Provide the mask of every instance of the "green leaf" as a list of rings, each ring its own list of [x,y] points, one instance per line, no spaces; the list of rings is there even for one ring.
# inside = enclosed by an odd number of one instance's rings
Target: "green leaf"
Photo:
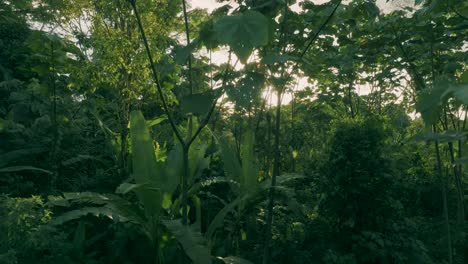
[[[89,214],[91,214],[95,216],[105,216],[109,218],[113,219],[113,215],[112,211],[108,208],[103,206],[104,207],[86,207],[66,212],[55,218],[51,221],[52,226],[53,225],[60,225],[70,221],[79,219]]]
[[[440,133],[428,132],[418,134],[410,139],[410,141],[437,141],[442,143],[453,142],[460,140],[464,140],[468,134],[468,132],[461,132],[453,130],[448,130]]]
[[[84,222],[80,222],[78,225],[78,226],[75,231],[73,239],[73,244],[74,248],[80,256],[83,251],[84,247],[84,244],[86,240],[86,230]]]
[[[239,58],[241,62],[245,64],[254,48],[266,45],[268,43],[270,24],[269,20],[262,14],[258,12],[250,10],[238,15],[226,16],[220,19],[215,23],[214,27],[219,43],[228,44]]]
[[[468,84],[468,71],[464,71],[462,75],[460,77],[460,83],[463,84]]]
[[[468,104],[468,84],[464,84],[466,85],[457,85],[452,87],[454,97],[461,101],[464,104]]]
[[[224,263],[229,264],[253,264],[253,263],[245,259],[239,257],[233,256],[229,256],[227,257],[218,257],[218,259],[222,260]]]
[[[167,116],[165,115],[162,116],[151,120],[148,120],[147,123],[147,127],[149,127],[149,128],[159,124],[166,120],[167,120]]]
[[[455,159],[453,164],[456,165],[460,165],[467,164],[468,162],[468,157],[461,157],[463,158],[459,158]]]
[[[196,47],[198,41],[195,38],[190,44],[190,46],[185,46],[176,48],[175,51],[174,61],[178,64],[181,65],[183,65],[188,62],[187,61],[189,57],[192,53],[193,51]]]
[[[88,155],[83,155],[79,154],[77,156],[61,162],[63,166],[68,166],[84,161],[88,160],[92,160],[102,162],[101,160],[95,157]]]
[[[423,0],[415,0],[415,5],[419,5],[423,3],[425,1]]]
[[[193,262],[195,264],[211,264],[211,258],[210,249],[206,246],[206,242],[201,233],[197,231],[195,231],[193,227],[187,225],[183,225],[180,221],[176,220],[170,221],[163,221],[164,225],[168,228],[182,246],[185,252]]]
[[[62,206],[69,207],[72,205],[89,205],[85,207],[67,212],[57,217],[53,220],[53,224],[59,225],[72,220],[78,219],[89,214],[97,216],[103,215],[117,222],[130,222],[140,224],[146,223],[145,217],[143,213],[138,207],[124,199],[123,199],[118,196],[110,194],[102,194],[90,192],[85,192],[81,193],[63,193],[63,196],[48,196],[49,201],[48,204],[52,206]]]
[[[14,172],[27,171],[40,172],[48,174],[52,174],[52,172],[50,171],[35,167],[31,166],[10,166],[12,167],[0,168],[0,173],[9,173]]]
[[[258,186],[258,170],[257,166],[255,162],[254,151],[254,144],[255,136],[252,130],[248,130],[245,134],[243,142],[241,147],[242,169],[242,175],[240,180],[241,190],[242,193],[245,194],[253,192]]]
[[[242,199],[238,198],[224,207],[217,213],[208,227],[205,235],[208,239],[212,238],[217,228],[218,228],[224,225],[224,220],[227,214],[232,211],[241,203],[241,200]]]
[[[295,61],[299,59],[298,57],[282,54],[271,54],[262,58],[262,63],[269,65],[271,65],[277,63],[284,63],[288,61]]]
[[[118,194],[125,194],[129,192],[142,187],[143,186],[145,185],[141,184],[137,184],[125,183],[121,183],[117,188],[115,192]]]
[[[236,152],[234,147],[229,142],[225,137],[222,137],[218,139],[218,141],[221,151],[221,155],[223,162],[223,167],[227,178],[231,179],[235,181],[240,181],[240,178],[242,174],[242,168],[238,158],[237,152]]]
[[[421,113],[421,115],[427,125],[432,125],[437,121],[442,110],[443,105],[445,104],[450,96],[451,90],[449,83],[446,81],[438,81],[432,89],[427,89],[423,91],[418,94],[418,98],[416,104],[416,110]]]
[[[140,111],[132,111],[130,115],[130,132],[131,140],[132,162],[133,174],[136,184],[145,185],[146,183],[150,187],[159,188],[163,189],[168,180],[160,170],[157,163],[152,139],[150,133],[143,115]],[[137,195],[144,206],[146,214],[150,218],[160,213],[162,202],[162,193],[159,191],[146,188],[142,188],[137,191]]]
[[[25,149],[20,149],[8,152],[0,155],[0,166],[4,166],[13,161],[21,159],[34,154],[40,154],[45,152],[48,150],[45,148],[27,148]]]
[[[205,92],[207,93],[202,93],[190,95],[185,96],[181,98],[180,103],[182,110],[183,113],[186,114],[192,113],[195,114],[203,115],[209,112],[215,98],[212,92]]]

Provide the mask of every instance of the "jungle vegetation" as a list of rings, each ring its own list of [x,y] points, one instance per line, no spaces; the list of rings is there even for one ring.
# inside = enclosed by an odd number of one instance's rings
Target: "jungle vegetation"
[[[426,0],[388,1],[398,7],[390,11],[379,8],[383,1],[369,0],[330,1],[262,0],[216,0],[221,5],[213,10],[201,9],[188,0],[0,0],[0,264],[108,263],[137,264],[281,263],[368,264],[468,263],[468,228],[465,197],[468,189],[467,156],[468,70],[468,0]]]

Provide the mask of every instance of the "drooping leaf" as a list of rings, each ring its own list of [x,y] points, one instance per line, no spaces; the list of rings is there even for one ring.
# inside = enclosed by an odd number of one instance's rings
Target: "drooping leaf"
[[[454,97],[461,101],[464,104],[468,104],[468,84],[463,84],[465,85],[458,85],[452,86],[452,89],[454,93]]]
[[[211,264],[211,258],[210,249],[206,246],[206,242],[201,233],[197,231],[192,227],[187,225],[183,225],[180,221],[176,220],[170,221],[163,221],[164,225],[169,229],[183,248],[185,252],[193,262],[195,264]]]
[[[78,219],[89,214],[97,216],[103,215],[117,222],[129,222],[141,224],[146,221],[144,214],[138,207],[126,200],[121,198],[118,196],[110,194],[102,194],[90,192],[85,192],[81,193],[63,193],[62,196],[48,196],[49,201],[48,204],[52,206],[62,206],[69,207],[73,204],[74,205],[85,206],[81,208],[67,212],[53,219],[53,224],[59,225],[69,221]]]
[[[125,194],[129,192],[142,187],[143,186],[145,185],[141,184],[133,184],[125,182],[121,184],[117,187],[117,188],[115,192],[118,194]]]
[[[167,116],[165,115],[163,115],[163,116],[155,118],[156,119],[148,120],[147,123],[147,127],[151,128],[152,127],[161,123],[166,120],[167,120]]]
[[[45,148],[28,148],[24,149],[20,149],[1,154],[0,157],[0,167],[4,166],[13,161],[18,160],[30,155],[43,153],[48,150]]]
[[[73,220],[79,219],[89,214],[91,214],[95,216],[105,216],[110,218],[113,219],[113,215],[112,211],[108,208],[104,206],[102,207],[85,207],[78,209],[66,212],[55,218],[51,221],[52,226],[53,225],[60,225]]]
[[[80,154],[75,157],[71,158],[67,160],[62,161],[62,165],[64,166],[68,166],[84,161],[88,160],[92,160],[102,162],[101,160],[93,156],[88,155],[84,155]]]
[[[418,98],[416,104],[416,110],[421,113],[421,115],[427,125],[431,125],[435,123],[439,117],[443,106],[449,97],[450,90],[447,81],[438,81],[434,86],[434,88],[425,90],[419,93]]]
[[[192,53],[193,51],[196,47],[198,43],[196,42],[198,42],[195,38],[190,44],[190,46],[185,46],[176,48],[175,53],[174,59],[176,63],[180,65],[184,65],[187,61],[189,57]]]
[[[208,227],[205,235],[208,239],[212,238],[217,228],[223,226],[225,217],[228,213],[233,211],[241,202],[241,198],[238,198],[233,201],[221,209],[216,215]]]
[[[224,263],[229,264],[253,264],[253,263],[245,259],[239,257],[233,256],[229,256],[227,257],[218,257],[218,259],[222,260]]]
[[[24,171],[28,171],[39,172],[48,174],[52,174],[52,172],[47,170],[31,166],[12,166],[10,167],[0,168],[0,173],[7,173]]]

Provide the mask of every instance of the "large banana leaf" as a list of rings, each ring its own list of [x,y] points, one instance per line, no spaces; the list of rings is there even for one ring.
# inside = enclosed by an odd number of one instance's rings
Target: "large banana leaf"
[[[134,190],[144,207],[146,215],[150,218],[155,217],[160,214],[162,207],[162,203],[163,191],[166,190],[166,183],[168,182],[157,163],[152,139],[145,119],[140,111],[132,111],[130,115],[130,126],[131,144],[133,176],[136,184],[148,186],[151,188],[138,188]]]
[[[70,221],[75,220],[90,214],[97,216],[105,216],[115,221],[122,222],[130,222],[141,225],[146,221],[145,216],[141,210],[128,201],[119,197],[119,196],[108,194],[103,194],[88,192],[82,193],[65,193],[61,196],[49,196],[49,204],[55,206],[63,206],[68,207],[73,204],[78,205],[88,205],[84,207],[66,212],[53,219],[52,224],[59,225]]]
[[[184,225],[178,220],[174,220],[170,221],[163,221],[164,225],[168,228],[182,246],[185,252],[190,258],[194,264],[211,264],[211,258],[210,249],[206,246],[206,242],[204,238],[199,231],[195,230],[192,226]]]

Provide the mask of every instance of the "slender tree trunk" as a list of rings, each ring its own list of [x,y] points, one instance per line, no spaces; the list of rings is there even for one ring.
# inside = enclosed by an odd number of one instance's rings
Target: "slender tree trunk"
[[[123,110],[122,108],[121,111],[121,125],[120,123],[121,129],[120,138],[121,144],[119,161],[120,165],[120,175],[122,179],[126,178],[128,174],[127,158],[128,148],[128,144],[127,140],[129,132],[128,129],[128,121],[129,123],[128,114],[128,110],[125,105]]]
[[[265,238],[264,252],[263,259],[263,264],[267,264],[270,263],[270,250],[272,235],[273,214],[275,195],[274,189],[276,186],[276,179],[280,172],[280,150],[279,146],[280,132],[281,110],[281,97],[282,93],[280,88],[277,94],[277,101],[275,123],[275,133],[274,152],[274,156],[273,171],[270,189],[269,194],[269,199],[267,207],[266,225]]]
[[[455,181],[455,184],[457,192],[457,221],[459,225],[463,230],[464,227],[464,221],[465,217],[464,204],[464,195],[463,184],[457,166],[454,165],[455,161],[455,153],[454,149],[453,142],[448,142],[449,153],[450,155],[450,159],[453,169],[453,173]],[[444,109],[444,120],[443,125],[445,130],[449,129],[448,115],[447,110],[447,106]],[[456,130],[455,122],[452,121],[453,129]]]
[[[351,117],[354,118],[355,114],[353,105],[352,94],[353,85],[353,81],[352,79],[349,83],[348,88],[348,101],[350,109]]]
[[[267,126],[267,135],[265,147],[265,163],[264,168],[265,174],[265,178],[268,178],[270,175],[270,163],[271,143],[271,115],[269,110],[266,114]]]
[[[51,113],[53,130],[53,137],[51,157],[52,163],[52,179],[50,185],[51,189],[54,190],[56,189],[58,180],[59,161],[58,157],[59,147],[60,142],[59,141],[59,132],[57,116],[57,96],[56,79],[55,56],[54,58],[55,48],[53,43],[51,40],[50,45],[50,49],[51,71],[49,72],[50,78],[50,85],[52,89],[52,97],[51,101],[52,105]]]
[[[295,135],[295,102],[294,89],[292,92],[291,111],[291,137],[294,141]],[[292,172],[296,172],[296,156],[295,158],[294,154],[290,154],[294,156],[292,156]],[[293,151],[298,151],[294,148],[296,148],[295,144],[293,144]]]
[[[183,225],[187,225],[188,223],[187,207],[188,203],[188,189],[189,167],[189,161],[188,157],[189,147],[187,146],[183,146],[183,168],[182,187],[182,191],[181,189],[182,195],[182,221]]]
[[[449,264],[453,264],[453,260],[452,251],[453,253],[452,244],[451,233],[449,220],[447,200],[447,186],[448,172],[446,173],[446,177],[443,176],[442,167],[442,163],[439,150],[439,144],[437,140],[436,140],[434,144],[436,156],[437,166],[437,171],[439,175],[441,181],[442,191],[443,213],[445,224],[447,239],[447,244],[448,256]],[[433,125],[433,132],[436,133],[437,131],[436,127],[437,126]]]

